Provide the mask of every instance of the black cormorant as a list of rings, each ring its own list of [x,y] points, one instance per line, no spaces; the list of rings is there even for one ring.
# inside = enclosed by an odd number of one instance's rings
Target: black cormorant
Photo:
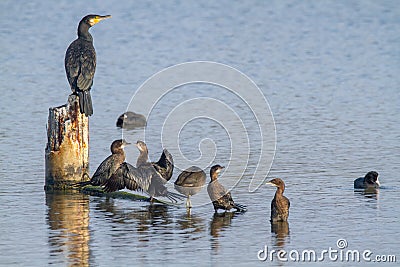
[[[210,174],[211,180],[207,188],[208,194],[213,204],[216,213],[218,209],[229,210],[233,208],[238,211],[242,212],[246,211],[246,206],[234,203],[230,192],[229,192],[219,183],[217,179],[219,174],[224,167],[219,165],[214,165],[210,170]]]
[[[146,126],[146,119],[144,115],[135,113],[136,112],[128,111],[119,116],[118,120],[117,118],[116,126],[119,127],[128,129],[132,129],[138,127],[142,127]]]
[[[380,187],[380,184],[378,180],[378,173],[375,171],[370,171],[363,177],[357,178],[354,182],[354,188],[357,189],[378,188]]]
[[[93,39],[88,29],[102,20],[112,17],[109,15],[104,16],[96,15],[86,15],[80,22],[78,28],[78,38],[69,45],[65,55],[65,67],[67,78],[73,93],[77,94],[79,97],[80,112],[88,116],[93,114],[92,100],[91,99],[90,91],[93,81],[96,65],[96,53],[93,44]]]
[[[180,193],[188,197],[187,198],[186,207],[190,209],[192,207],[190,199],[190,196],[197,194],[202,188],[205,184],[206,180],[206,173],[200,168],[196,166],[192,166],[182,172],[178,177],[174,184],[174,188]]]
[[[283,196],[283,193],[285,189],[285,184],[283,180],[279,178],[275,178],[266,183],[274,186],[278,187],[277,188],[275,195],[271,203],[271,222],[273,223],[282,221],[286,222],[288,218],[289,214],[290,201],[287,197]]]
[[[165,185],[166,181],[161,174],[157,172],[151,162],[147,162],[148,157],[147,146],[143,141],[138,141],[136,145],[141,153],[138,158],[136,167],[135,167],[128,163],[124,162],[118,170],[108,179],[104,185],[104,190],[107,192],[112,192],[126,188],[130,190],[139,191],[143,191],[150,195],[150,201],[155,197],[166,197],[172,201],[177,203],[177,199],[181,200],[184,196],[171,192],[169,192]]]
[[[126,145],[130,144],[123,139],[119,139],[112,142],[110,149],[112,154],[105,159],[99,166],[89,181],[81,182],[76,185],[80,186],[91,185],[100,186],[104,184],[114,173],[121,165],[125,160],[125,153],[123,149]]]

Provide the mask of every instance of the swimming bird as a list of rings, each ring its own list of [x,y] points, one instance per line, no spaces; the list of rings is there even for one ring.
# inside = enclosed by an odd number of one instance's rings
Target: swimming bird
[[[87,185],[101,186],[113,175],[116,170],[120,168],[121,164],[125,161],[125,153],[123,149],[126,145],[130,144],[123,139],[119,139],[112,142],[110,149],[112,154],[109,156],[100,164],[90,180],[82,182],[75,184],[80,187]]]
[[[119,116],[118,120],[117,118],[116,126],[122,128],[131,129],[137,127],[142,127],[146,126],[146,119],[144,115],[135,113],[136,112],[128,111]]]
[[[273,223],[283,221],[287,222],[289,214],[290,202],[288,198],[284,196],[283,195],[285,188],[285,184],[283,180],[279,178],[275,178],[266,183],[274,186],[278,187],[277,188],[275,195],[272,201],[271,202],[271,222]]]
[[[200,168],[196,166],[191,166],[180,174],[174,184],[174,188],[180,193],[187,196],[186,208],[190,209],[192,207],[190,197],[198,193],[202,188],[205,184],[206,180],[206,173]]]
[[[78,38],[71,43],[68,48],[65,55],[65,69],[68,81],[70,85],[72,92],[78,95],[79,98],[80,112],[88,116],[93,114],[92,102],[90,92],[93,83],[93,79],[96,67],[96,53],[93,44],[93,39],[88,29],[102,20],[112,17],[109,15],[104,16],[96,15],[87,15],[80,20],[78,27]]]
[[[378,173],[375,171],[370,171],[363,177],[357,178],[354,182],[354,188],[357,189],[378,188],[380,187],[380,183],[378,180]]]
[[[218,209],[229,210],[233,208],[240,212],[246,211],[246,206],[235,203],[232,198],[231,193],[226,190],[217,180],[219,174],[224,167],[219,165],[214,165],[210,170],[210,174],[211,180],[207,188],[208,194],[213,204],[216,213]]]
[[[104,192],[114,192],[126,188],[135,191],[145,191],[150,197],[150,201],[153,201],[153,198],[158,197],[166,197],[173,202],[177,202],[177,200],[182,200],[184,196],[169,191],[165,185],[166,181],[161,174],[157,172],[152,163],[148,162],[148,153],[146,144],[142,141],[138,141],[136,145],[140,152],[137,162],[136,167],[126,162],[122,163],[119,169],[108,179],[104,185]]]

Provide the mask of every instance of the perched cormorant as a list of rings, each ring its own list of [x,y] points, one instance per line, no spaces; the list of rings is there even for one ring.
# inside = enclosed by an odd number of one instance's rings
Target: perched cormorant
[[[104,190],[107,192],[112,192],[126,188],[130,190],[139,191],[143,191],[150,195],[150,201],[155,197],[166,197],[174,202],[183,199],[184,196],[171,192],[169,192],[165,185],[166,181],[161,174],[157,172],[152,163],[147,162],[148,158],[147,145],[142,141],[138,141],[136,145],[141,153],[138,158],[136,167],[135,167],[128,163],[124,162],[118,170],[108,179],[104,185]]]
[[[207,188],[208,194],[213,204],[216,213],[218,209],[229,210],[234,208],[238,211],[242,212],[246,211],[246,206],[234,203],[230,192],[229,192],[219,183],[217,179],[219,174],[224,167],[219,165],[214,165],[210,170],[210,174],[211,180]]]
[[[149,163],[148,160],[148,150],[147,146],[144,142],[139,140],[136,144],[138,148],[140,153],[137,160],[136,164],[136,168],[143,164],[151,164],[161,177],[167,181],[171,179],[173,173],[174,165],[173,158],[171,154],[169,153],[167,149],[164,149],[162,154],[158,162],[153,162]]]
[[[196,166],[192,166],[181,173],[178,177],[174,184],[174,188],[180,193],[188,197],[187,198],[186,207],[190,209],[192,207],[190,199],[190,196],[197,194],[202,188],[205,184],[206,180],[206,173],[200,168]]]
[[[363,177],[357,178],[354,182],[354,188],[357,189],[378,188],[380,187],[380,184],[378,180],[378,173],[375,171],[370,171]]]
[[[86,15],[80,22],[78,28],[78,38],[69,45],[65,55],[65,67],[67,78],[73,93],[77,94],[79,97],[80,112],[88,116],[93,114],[92,100],[91,99],[90,91],[93,81],[96,65],[96,53],[93,44],[93,39],[88,29],[102,20],[112,17],[109,15],[104,16],[96,15]]]
[[[81,182],[76,185],[81,186],[89,185],[99,186],[103,185],[113,174],[116,170],[120,168],[121,164],[125,161],[125,153],[123,149],[126,145],[130,144],[123,139],[119,139],[112,142],[110,149],[112,154],[105,159],[99,166],[89,181]]]
[[[283,196],[283,193],[285,188],[285,184],[283,180],[279,178],[275,178],[266,183],[274,186],[278,187],[277,188],[275,195],[271,203],[271,221],[272,223],[284,221],[285,222],[287,221],[289,214],[290,201],[287,197]]]
[[[146,126],[146,119],[144,115],[135,113],[136,112],[128,111],[119,116],[118,120],[117,118],[116,126],[119,127],[129,129],[131,129],[137,127],[142,127]]]

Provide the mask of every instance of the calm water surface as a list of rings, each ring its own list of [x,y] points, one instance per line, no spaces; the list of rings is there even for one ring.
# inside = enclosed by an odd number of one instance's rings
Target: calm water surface
[[[58,1],[14,1],[2,0],[0,4],[1,69],[0,74],[0,180],[0,215],[0,264],[6,266],[76,265],[81,266],[129,266],[190,265],[212,266],[293,265],[293,262],[259,261],[256,254],[266,245],[270,249],[296,250],[337,248],[336,240],[346,238],[349,249],[362,251],[369,248],[375,255],[395,255],[400,262],[400,194],[400,141],[400,8],[397,1],[273,1],[255,2],[171,1],[163,3],[123,1],[116,2]],[[235,67],[250,77],[260,88],[268,100],[275,119],[277,140],[275,157],[269,177],[281,177],[287,182],[286,194],[292,202],[289,225],[283,225],[274,233],[268,220],[274,188],[263,186],[251,194],[248,189],[251,173],[247,172],[232,192],[236,201],[247,205],[250,209],[244,214],[214,215],[211,205],[200,205],[207,196],[203,193],[192,199],[197,205],[189,216],[183,206],[149,205],[149,203],[117,199],[108,199],[77,194],[47,194],[43,191],[44,179],[44,154],[48,108],[64,104],[70,91],[65,76],[63,64],[65,49],[75,37],[77,22],[87,13],[113,14],[113,18],[96,26],[91,30],[98,56],[97,69],[93,89],[94,114],[90,119],[90,163],[92,172],[108,154],[110,142],[122,135],[115,127],[115,120],[126,108],[133,93],[150,76],[166,67],[192,60],[211,60]],[[195,158],[200,155],[199,142],[208,136],[216,142],[218,150],[215,161],[223,165],[230,163],[229,141],[225,131],[217,125],[199,120],[185,128],[179,141],[186,156]],[[172,100],[206,96],[223,99],[239,113],[245,123],[254,119],[249,113],[235,106],[235,98],[219,87],[187,86],[165,98],[162,105],[155,108],[154,115],[161,118],[177,104]],[[353,191],[353,180],[371,170],[379,171],[382,187],[377,194],[368,195]],[[158,143],[149,145],[151,159],[156,159],[162,149]],[[314,265],[358,265],[353,263],[332,262],[327,259]],[[132,163],[137,154],[135,148],[128,148],[129,159]],[[141,130],[127,133],[134,139],[141,138]],[[261,140],[249,129],[251,141],[255,144]],[[251,153],[248,166],[256,166],[257,160]],[[240,177],[223,177],[225,184]],[[247,155],[232,155],[236,159]]]

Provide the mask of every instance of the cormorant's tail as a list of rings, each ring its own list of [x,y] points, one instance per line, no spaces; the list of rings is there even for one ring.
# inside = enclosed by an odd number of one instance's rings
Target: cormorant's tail
[[[233,207],[234,208],[239,212],[245,212],[247,211],[247,207],[244,205],[239,204],[235,203]]]
[[[76,187],[80,187],[78,188],[83,187],[87,185],[90,185],[90,181],[83,181],[85,182],[80,182],[72,184],[72,186]]]
[[[86,90],[84,91],[79,91],[77,92],[79,97],[80,111],[81,113],[87,115],[85,116],[90,116],[93,114],[93,110],[91,97],[90,90]]]
[[[71,185],[74,187],[79,187],[79,188],[83,187],[87,185],[90,185],[91,183],[89,174],[85,172],[82,177],[84,179],[86,177],[87,177],[90,179],[87,181],[78,182]]]

